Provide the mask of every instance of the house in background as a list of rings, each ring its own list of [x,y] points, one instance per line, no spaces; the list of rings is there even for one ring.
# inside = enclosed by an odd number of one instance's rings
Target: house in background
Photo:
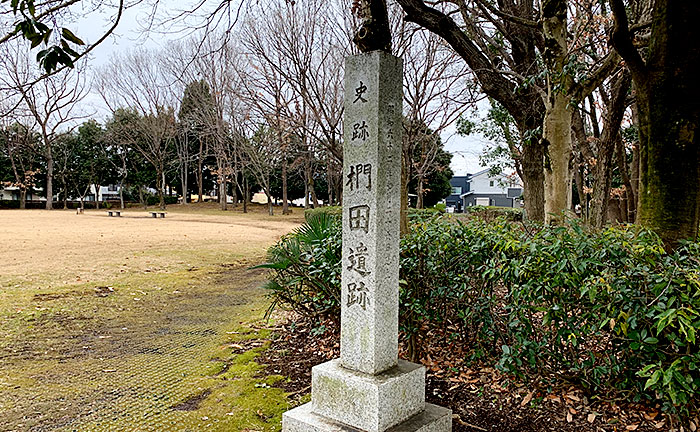
[[[0,200],[5,200],[16,201],[20,200],[20,188],[15,186],[4,186],[0,185]],[[39,195],[43,190],[42,188],[34,188],[27,191],[26,197],[27,201],[46,201],[46,198]]]
[[[98,201],[102,202],[110,200],[119,200],[119,185],[110,184],[105,186],[100,186],[98,197]],[[86,197],[85,201],[95,202],[95,193],[96,189],[95,185],[91,185],[89,194]]]
[[[469,191],[469,181],[470,175],[465,176],[455,176],[450,179],[450,183],[452,187],[452,191],[450,195],[445,199],[446,207],[452,208],[457,212],[461,212],[463,205],[461,195]]]
[[[516,174],[508,175],[502,174],[492,175],[487,168],[476,173],[465,176],[456,176],[451,179],[452,193],[445,201],[447,207],[451,207],[457,212],[461,212],[467,207],[478,205],[504,207],[521,207],[522,185]]]

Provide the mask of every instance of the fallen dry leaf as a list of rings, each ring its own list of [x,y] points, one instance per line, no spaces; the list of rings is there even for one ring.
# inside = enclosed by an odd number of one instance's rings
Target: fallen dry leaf
[[[653,411],[651,412],[644,412],[643,415],[644,419],[648,421],[654,420],[658,415],[660,413],[657,411]]]
[[[639,424],[630,424],[625,427],[625,429],[631,431],[636,430],[639,426]]]
[[[589,423],[593,423],[594,422],[596,418],[596,414],[595,413],[591,413],[587,415],[587,420]]]
[[[567,414],[566,419],[568,423],[569,421],[569,423],[573,421],[573,415],[569,412],[567,412]]]
[[[532,390],[531,392],[528,392],[521,402],[519,406],[523,407],[529,403],[532,400],[533,394]]]

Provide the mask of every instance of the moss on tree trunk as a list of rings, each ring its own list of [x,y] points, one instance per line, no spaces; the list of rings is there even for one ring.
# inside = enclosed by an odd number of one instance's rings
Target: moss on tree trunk
[[[610,0],[615,16],[614,45],[629,65],[635,84],[640,130],[640,181],[638,215],[640,223],[654,230],[662,239],[668,250],[675,248],[682,239],[697,239],[700,220],[700,143],[698,139],[700,116],[700,45],[688,42],[700,39],[700,26],[696,23],[700,17],[700,3],[658,0],[654,4],[650,43],[646,59],[641,57],[632,42],[624,4],[621,0]]]

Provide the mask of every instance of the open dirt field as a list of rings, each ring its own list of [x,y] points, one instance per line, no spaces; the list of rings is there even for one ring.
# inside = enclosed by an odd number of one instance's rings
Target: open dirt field
[[[224,213],[209,207],[191,206],[187,208],[172,206],[165,219],[152,219],[147,211],[139,210],[126,210],[121,218],[109,217],[104,210],[87,210],[84,215],[76,215],[74,211],[33,211],[0,210],[0,261],[2,282],[15,278],[26,281],[36,281],[38,277],[51,275],[47,288],[133,271],[186,265],[198,259],[243,259],[255,254],[303,221],[301,213],[291,216],[268,216],[263,214],[260,207],[254,207],[255,213],[244,214],[238,211]]]
[[[268,217],[259,210],[245,215],[236,211],[223,213],[211,207],[172,208],[165,219],[154,219],[142,210],[127,210],[121,218],[109,218],[104,211],[88,211],[82,216],[70,211],[0,211],[0,431],[106,430],[277,430],[281,414],[288,406],[284,392],[269,385],[281,377],[264,375],[254,360],[270,333],[268,323],[260,321],[266,307],[263,288],[264,274],[247,268],[262,261],[267,247],[300,224],[302,215]]]

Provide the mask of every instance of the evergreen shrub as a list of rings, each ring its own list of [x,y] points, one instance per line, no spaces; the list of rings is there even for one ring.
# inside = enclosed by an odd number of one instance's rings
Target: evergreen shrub
[[[334,217],[340,218],[342,214],[342,207],[338,206],[324,206],[322,207],[306,209],[304,212],[305,220],[309,222],[309,219],[313,218],[317,215],[321,214],[325,214]]]
[[[535,229],[500,218],[490,221],[474,218],[463,221],[447,215],[422,215],[411,219],[411,232],[401,240],[400,328],[410,350],[420,351],[420,342],[427,331],[443,330],[452,342],[468,348],[471,359],[495,364],[499,369],[521,377],[577,382],[594,397],[624,397],[632,401],[659,401],[666,411],[687,414],[697,409],[700,396],[700,354],[698,336],[700,329],[700,243],[686,242],[673,253],[666,253],[661,242],[652,232],[635,226],[611,227],[601,231],[590,231],[573,222],[564,226]],[[339,320],[341,256],[341,231],[339,218],[323,214],[308,219],[308,223],[269,249],[266,267],[274,270],[268,285],[274,305],[288,306],[308,317]]]

